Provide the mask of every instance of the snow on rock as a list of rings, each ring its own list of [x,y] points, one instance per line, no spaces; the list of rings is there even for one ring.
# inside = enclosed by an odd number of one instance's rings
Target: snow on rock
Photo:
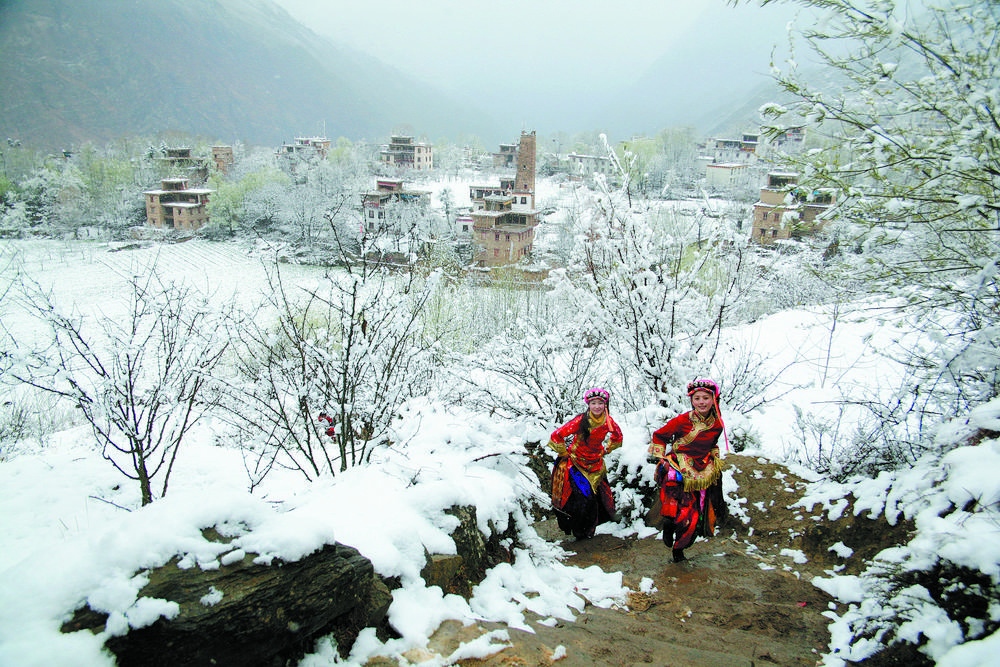
[[[804,564],[808,562],[808,558],[802,550],[784,548],[780,550],[780,555],[790,558],[797,564]]]
[[[849,547],[842,542],[838,542],[833,545],[829,547],[829,550],[834,552],[838,556],[842,558],[849,558],[854,554],[854,550]]]
[[[843,602],[860,602],[864,597],[863,587],[858,576],[850,575],[840,575],[828,578],[820,577],[815,577],[812,581],[813,585],[819,588],[833,597]]]
[[[997,657],[1000,653],[1000,631],[991,634],[983,639],[964,643],[951,649],[939,656],[936,663],[937,667],[993,667],[997,662]]]

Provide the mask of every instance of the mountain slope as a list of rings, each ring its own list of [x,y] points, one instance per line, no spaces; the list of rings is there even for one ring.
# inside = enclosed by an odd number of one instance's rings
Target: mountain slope
[[[593,124],[627,136],[634,133],[653,133],[662,128],[683,125],[693,125],[700,133],[707,133],[727,121],[726,116],[763,88],[777,89],[770,80],[769,75],[772,48],[785,42],[785,22],[791,17],[784,8],[766,8],[748,5],[737,7],[720,6],[718,10],[704,15],[678,38],[666,44],[662,54],[635,82],[614,94],[613,98],[595,114]],[[758,122],[753,112],[742,130],[749,130]]]
[[[416,132],[434,137],[461,122],[470,132],[493,133],[493,124],[480,113],[412,81],[368,56],[339,47],[310,31],[269,0],[89,0],[85,3],[68,3],[57,0],[9,0],[0,5],[0,96],[5,100],[0,123],[0,134],[34,146],[56,148],[84,141],[107,141],[119,136],[179,131],[230,141],[273,144],[298,136],[323,134],[373,140],[391,133],[395,124],[406,123]]]

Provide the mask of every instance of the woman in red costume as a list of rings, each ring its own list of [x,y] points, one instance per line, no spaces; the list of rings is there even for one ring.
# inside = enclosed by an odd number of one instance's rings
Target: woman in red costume
[[[607,479],[603,456],[622,445],[622,431],[608,413],[609,392],[600,388],[592,388],[583,395],[587,410],[553,432],[548,444],[558,455],[552,473],[552,498],[559,526],[567,534],[571,533],[578,539],[593,537],[597,525],[615,518],[614,499]],[[573,438],[568,446],[565,441],[569,437]]]
[[[660,491],[661,513],[663,517],[663,542],[671,548],[674,562],[686,561],[683,550],[693,543],[697,535],[708,537],[713,535],[717,520],[725,519],[727,512],[721,488],[722,467],[719,457],[718,439],[724,435],[724,426],[718,404],[719,388],[712,380],[698,379],[688,384],[687,391],[693,409],[674,418],[653,434],[650,454],[658,459],[655,478]]]

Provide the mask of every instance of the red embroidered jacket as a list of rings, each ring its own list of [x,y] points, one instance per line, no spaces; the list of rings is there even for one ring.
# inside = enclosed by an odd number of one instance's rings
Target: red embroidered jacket
[[[722,425],[719,419],[715,418],[713,424],[699,433],[690,441],[679,446],[677,452],[698,459],[702,459],[713,453],[718,454],[718,440],[722,434]],[[694,430],[694,423],[691,416],[696,414],[692,411],[680,415],[672,419],[654,433],[652,437],[654,444],[663,446],[665,453],[669,454],[672,450],[672,443],[676,440],[683,438]]]
[[[582,442],[579,432],[582,419],[586,419],[588,413],[584,412],[554,431],[550,438],[550,446],[561,454],[559,444],[564,446],[565,438],[572,437],[572,441],[568,448],[574,462],[579,467],[588,472],[595,472],[603,467],[603,455],[621,446],[623,438],[622,432],[620,428],[610,415],[605,414],[604,423],[598,426],[591,431],[586,442]],[[607,436],[608,442],[607,446],[602,446]]]

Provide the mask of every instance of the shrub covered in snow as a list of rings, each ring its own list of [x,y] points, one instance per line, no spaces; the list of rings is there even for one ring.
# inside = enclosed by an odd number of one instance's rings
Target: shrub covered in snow
[[[852,493],[858,500],[854,513],[882,514],[893,524],[902,516],[915,522],[916,531],[908,543],[882,551],[861,576],[818,578],[813,583],[849,605],[842,615],[830,612],[832,641],[825,665],[838,665],[873,658],[902,660],[907,664],[928,664],[962,666],[995,664],[1000,616],[1000,482],[995,474],[1000,467],[1000,440],[995,429],[1000,403],[1000,398],[976,409],[969,417],[943,426],[937,439],[938,451],[925,455],[910,469],[882,473],[874,479],[860,477],[841,485],[829,481],[818,483],[802,503],[809,505]]]

